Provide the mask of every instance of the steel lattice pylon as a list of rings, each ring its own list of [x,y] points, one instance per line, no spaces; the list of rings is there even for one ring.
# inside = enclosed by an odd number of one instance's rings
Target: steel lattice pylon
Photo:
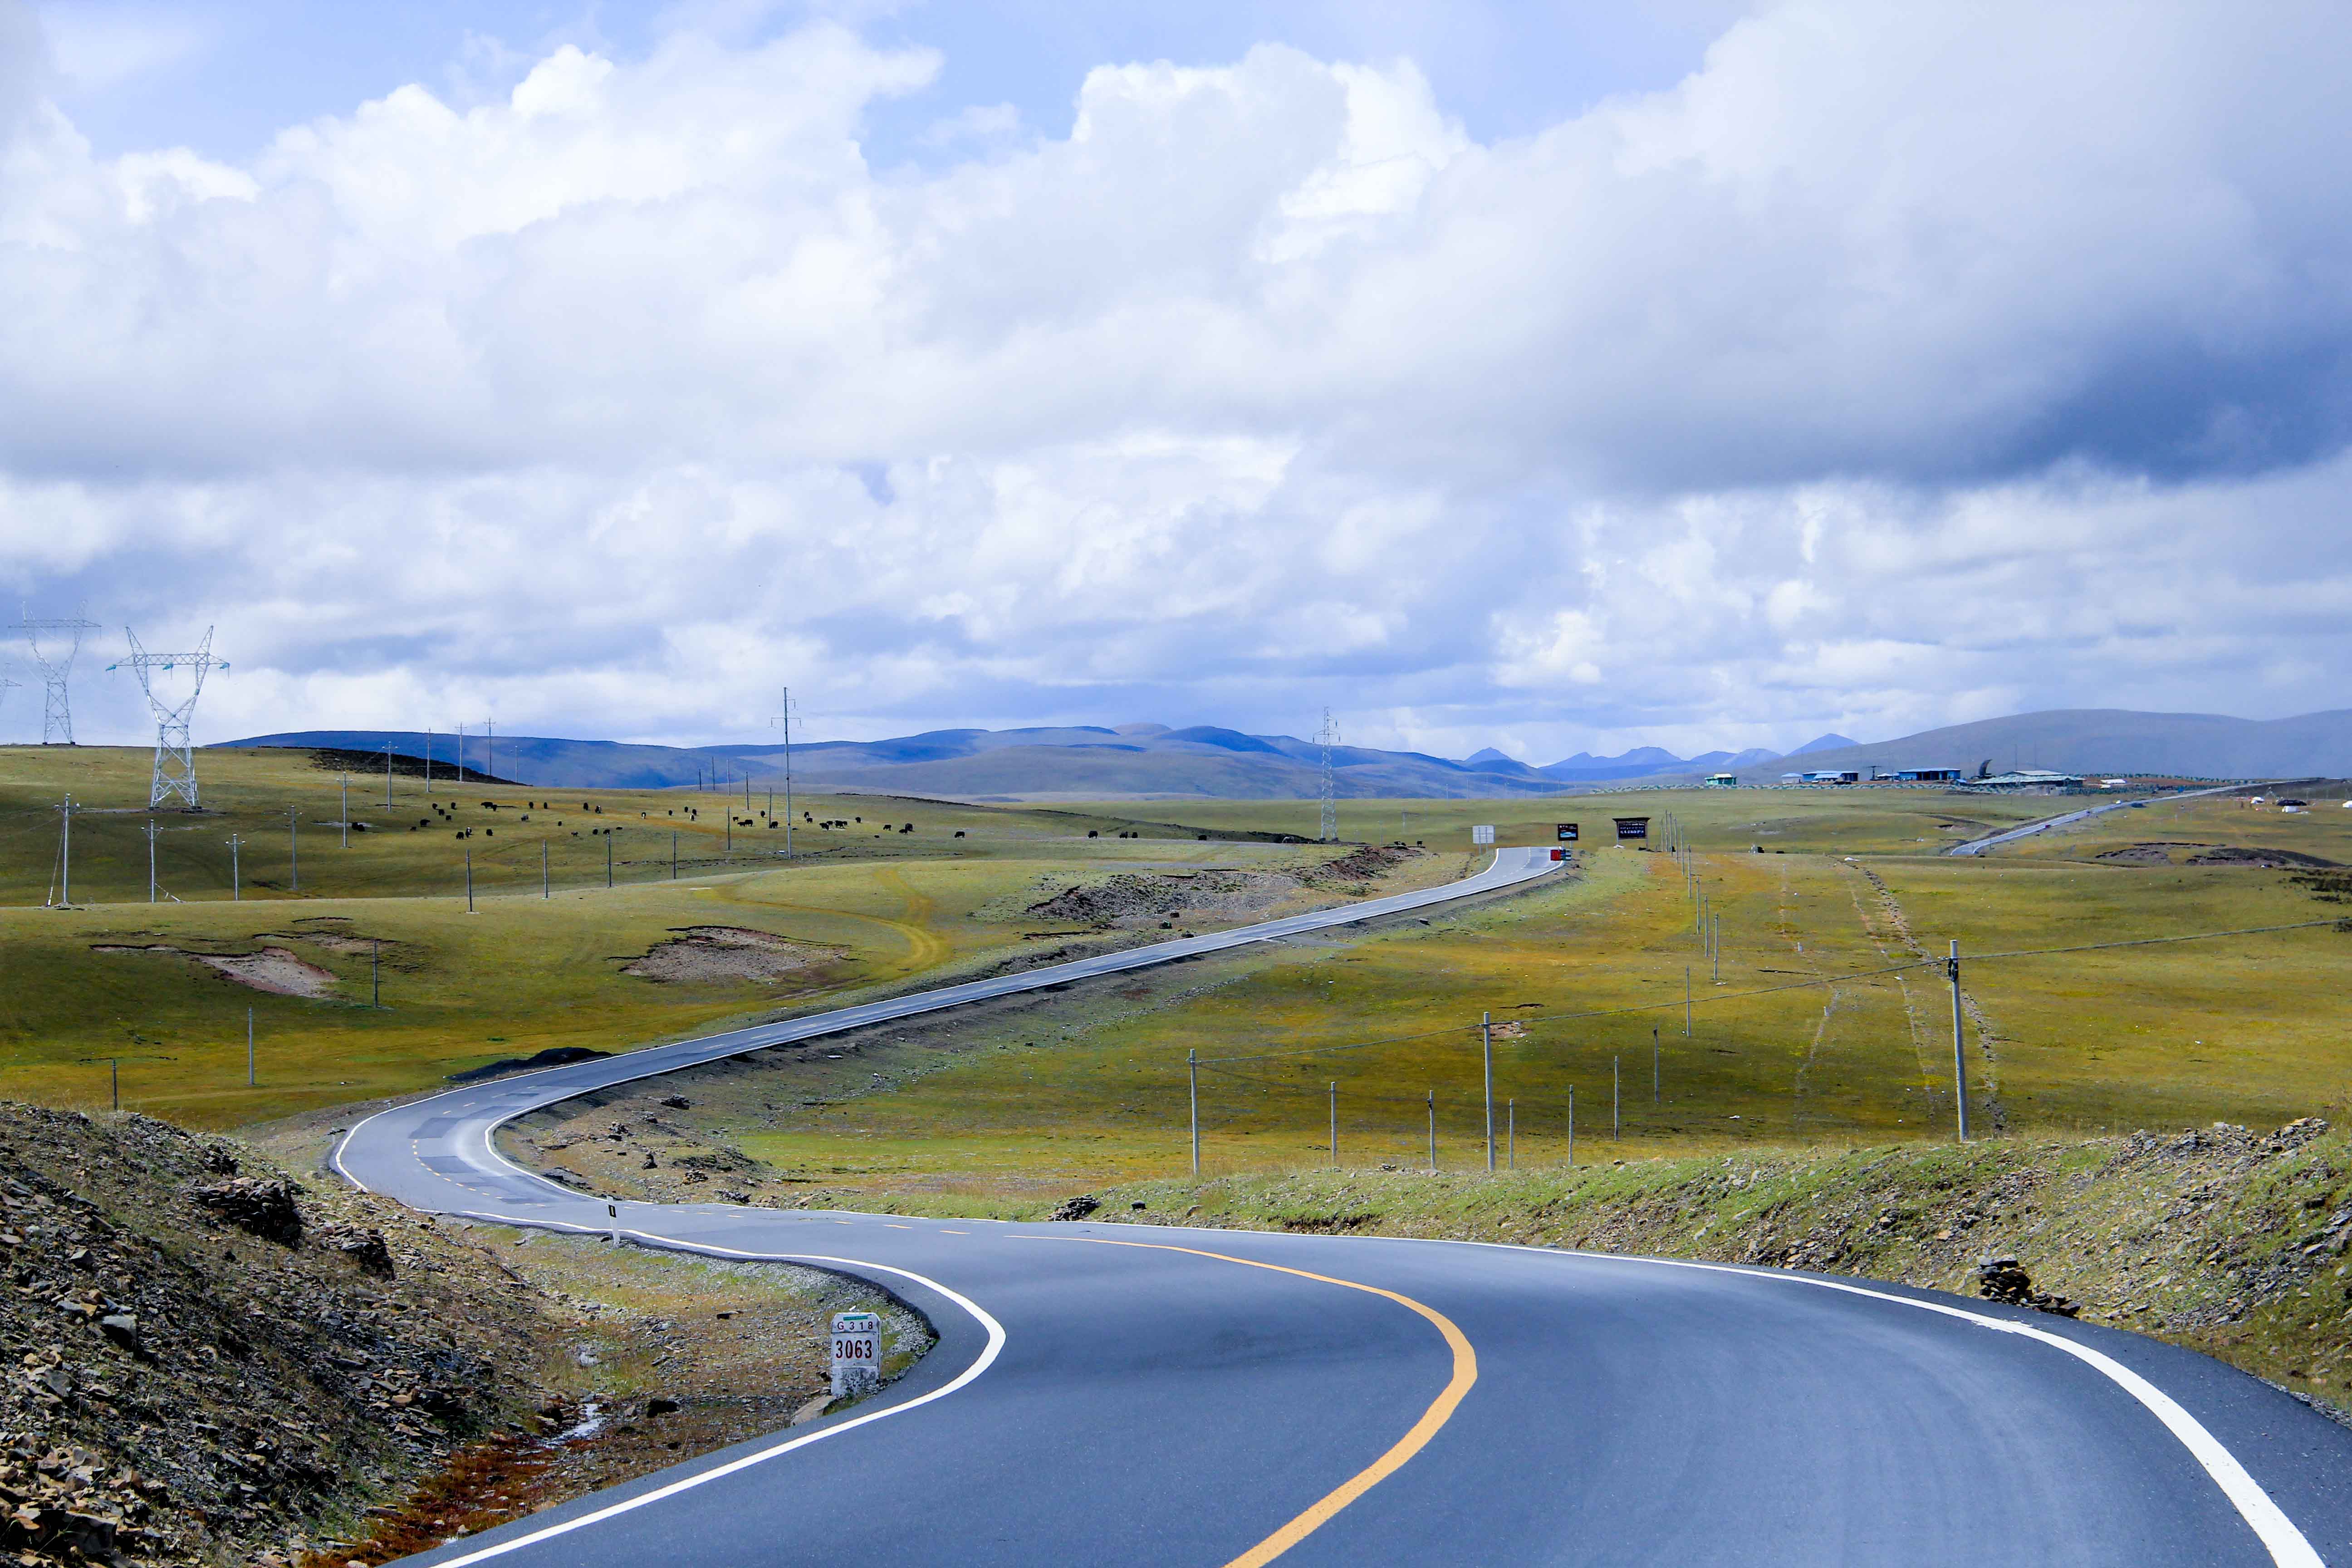
[[[44,677],[45,689],[42,743],[75,743],[68,694],[68,678],[84,632],[99,628],[99,623],[79,616],[36,618],[27,610],[15,629],[25,637],[34,663]],[[62,642],[62,654],[43,651],[43,637],[48,638],[53,648]]]
[[[1333,754],[1333,750],[1339,742],[1339,731],[1330,709],[1325,708],[1319,740],[1321,752],[1319,840],[1335,843],[1339,838]]]
[[[190,734],[193,713],[206,676],[215,668],[227,668],[226,661],[215,658],[209,650],[214,629],[208,627],[195,653],[150,654],[126,627],[131,654],[110,669],[128,666],[136,673],[160,726],[151,785],[151,809],[176,796],[190,809],[200,805]],[[191,672],[190,685],[184,699],[174,701],[169,689],[159,690],[156,674],[183,668]]]

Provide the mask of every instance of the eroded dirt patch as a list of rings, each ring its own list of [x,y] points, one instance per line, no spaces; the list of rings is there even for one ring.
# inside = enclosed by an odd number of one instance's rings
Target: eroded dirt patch
[[[2210,847],[2201,844],[2165,841],[2139,843],[2105,851],[2094,858],[2097,860],[2108,864],[2168,866],[2173,864],[2174,851],[2199,851]]]
[[[271,944],[247,954],[220,954],[198,952],[165,943],[137,944],[93,943],[92,951],[108,953],[154,953],[184,957],[211,968],[230,980],[264,993],[315,998],[328,995],[337,978],[332,973],[305,960],[288,949]]]
[[[2338,863],[2311,855],[2279,848],[2254,848],[2225,846],[2210,848],[2189,858],[2189,864],[2244,867],[2253,868],[2325,869],[2336,868]]]
[[[624,964],[621,973],[661,984],[730,981],[770,984],[795,975],[839,956],[835,950],[800,942],[753,929],[724,926],[679,927],[674,939],[655,944],[646,953]]]

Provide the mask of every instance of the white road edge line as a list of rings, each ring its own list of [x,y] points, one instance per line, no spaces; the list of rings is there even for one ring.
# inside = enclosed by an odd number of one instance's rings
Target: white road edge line
[[[2281,1568],[2326,1568],[2324,1560],[2303,1533],[2235,1456],[2177,1401],[2136,1372],[2097,1350],[2032,1325],[1891,1292],[1785,1271],[1696,1261],[1477,1242],[1446,1243],[1610,1262],[1727,1273],[1854,1295],[1951,1317],[2000,1332],[2024,1336],[2061,1350],[2100,1373],[2154,1414],[2205,1469]]]
[[[976,1380],[995,1361],[1007,1337],[1001,1323],[971,1300],[937,1281],[909,1270],[862,1260],[813,1255],[751,1252],[697,1242],[686,1242],[647,1232],[624,1231],[666,1247],[762,1261],[828,1263],[896,1275],[937,1291],[973,1316],[987,1330],[988,1342],[971,1366],[948,1384],[918,1397],[770,1447],[614,1504],[445,1562],[442,1568],[464,1568],[612,1519],[865,1425],[907,1412],[955,1393]],[[474,1215],[466,1217],[540,1228],[546,1222]]]

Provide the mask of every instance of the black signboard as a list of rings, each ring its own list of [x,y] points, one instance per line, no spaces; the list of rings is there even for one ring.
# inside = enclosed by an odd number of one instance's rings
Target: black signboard
[[[1565,843],[1577,842],[1579,838],[1579,824],[1571,822],[1564,822],[1557,825],[1557,834],[1558,841]]]
[[[1616,835],[1620,840],[1630,839],[1646,839],[1649,818],[1645,816],[1613,818]]]

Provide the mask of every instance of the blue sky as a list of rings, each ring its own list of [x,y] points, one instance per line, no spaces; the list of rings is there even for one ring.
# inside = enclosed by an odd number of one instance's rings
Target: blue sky
[[[693,17],[737,37],[770,37],[816,16],[845,16],[877,40],[938,49],[944,67],[931,89],[878,106],[872,118],[877,163],[931,160],[922,132],[967,108],[1011,104],[1031,127],[1066,132],[1077,89],[1089,68],[1108,61],[1164,59],[1189,66],[1229,62],[1258,42],[1283,41],[1326,58],[1413,58],[1475,137],[1523,135],[1572,114],[1610,93],[1664,88],[1699,65],[1706,45],[1739,8],[1725,4],[1437,4],[1411,0],[1283,4],[1276,0],[1076,5],[1045,1],[829,7],[507,4],[415,0],[385,6],[330,5],[294,0],[240,3],[171,5],[52,4],[35,7],[66,70],[58,99],[105,153],[184,143],[212,158],[248,158],[286,125],[338,113],[411,81],[467,98],[508,89],[538,53],[567,42],[625,56],[643,53],[668,27]]]
[[[1827,729],[1872,739],[2024,709],[2080,705],[2280,714],[2338,706],[2352,641],[2352,106],[2336,81],[2352,31],[2340,7],[2284,2],[2244,16],[2184,3],[1898,8],[1858,0],[1725,5],[33,5],[0,4],[0,600],[89,613],[160,647],[214,626],[235,675],[205,693],[199,735],[498,718],[502,730],[681,741],[752,738],[788,681],[822,732],[856,738],[937,727],[1149,720],[1304,732],[1328,704],[1353,740],[1454,754],[1790,746]],[[79,705],[94,737],[137,738],[136,703],[95,676]],[[0,697],[0,738],[37,728],[23,690]]]

